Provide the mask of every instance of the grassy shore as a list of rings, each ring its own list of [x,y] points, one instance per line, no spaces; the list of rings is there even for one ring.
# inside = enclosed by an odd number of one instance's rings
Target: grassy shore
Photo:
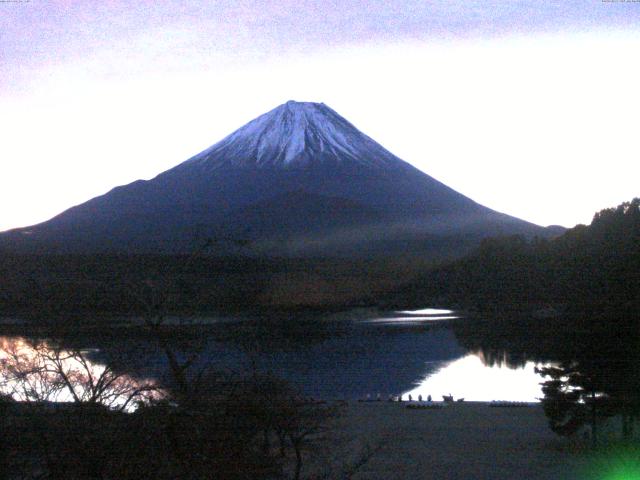
[[[540,405],[516,408],[496,408],[480,402],[466,402],[439,409],[408,409],[405,403],[374,402],[368,403],[353,402],[347,405],[334,430],[333,448],[342,452],[341,459],[352,455],[351,464],[363,460],[368,444],[374,451],[354,475],[353,479],[461,479],[522,480],[579,479],[588,459],[579,442],[559,438],[550,431]]]

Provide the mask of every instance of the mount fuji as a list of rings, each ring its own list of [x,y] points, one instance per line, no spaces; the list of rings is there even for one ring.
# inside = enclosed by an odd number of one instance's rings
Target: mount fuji
[[[441,258],[460,255],[477,245],[482,238],[503,234],[546,235],[544,228],[489,209],[455,191],[395,156],[324,104],[289,101],[255,119],[201,153],[148,181],[138,180],[71,208],[44,223],[0,234],[0,245],[5,249],[32,252],[93,253],[191,253],[207,238],[246,240],[254,253],[278,256],[331,256],[412,253]]]

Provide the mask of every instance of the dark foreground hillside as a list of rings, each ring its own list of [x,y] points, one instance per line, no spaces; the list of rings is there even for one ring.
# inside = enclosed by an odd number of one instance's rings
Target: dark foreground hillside
[[[430,262],[421,258],[388,258],[365,260],[325,259],[273,259],[254,257],[221,257],[205,255],[30,255],[0,254],[0,315],[53,315],[58,314],[99,315],[139,315],[147,312],[149,305],[161,302],[164,313],[192,315],[258,309],[331,309],[376,304],[387,294],[428,267]]]
[[[575,308],[606,309],[631,308],[640,306],[640,198],[596,213],[590,226],[579,225],[553,240],[537,239],[529,241],[519,236],[485,240],[477,251],[464,259],[431,271],[402,289],[396,298],[396,302],[421,304],[438,303],[454,303],[481,310],[510,306],[539,308],[551,306]]]

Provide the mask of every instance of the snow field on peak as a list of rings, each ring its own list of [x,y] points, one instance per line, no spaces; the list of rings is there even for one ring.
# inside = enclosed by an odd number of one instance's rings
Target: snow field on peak
[[[404,163],[377,143],[362,133],[346,120],[330,108],[323,104],[294,102],[290,101],[254,119],[219,142],[186,162],[194,162],[203,166],[208,170],[217,170],[221,165],[250,166],[288,167],[300,165],[305,166],[317,159],[323,163],[340,164],[351,163],[364,166],[388,167]]]

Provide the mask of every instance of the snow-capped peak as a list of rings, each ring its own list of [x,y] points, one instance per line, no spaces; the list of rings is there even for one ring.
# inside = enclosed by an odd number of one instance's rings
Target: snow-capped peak
[[[329,107],[322,103],[288,101],[253,120],[216,144],[189,160],[189,164],[197,163],[210,168],[216,168],[226,165],[249,167],[299,168],[317,164],[338,164],[353,163],[372,167],[387,168],[404,162],[396,157],[363,133]]]

